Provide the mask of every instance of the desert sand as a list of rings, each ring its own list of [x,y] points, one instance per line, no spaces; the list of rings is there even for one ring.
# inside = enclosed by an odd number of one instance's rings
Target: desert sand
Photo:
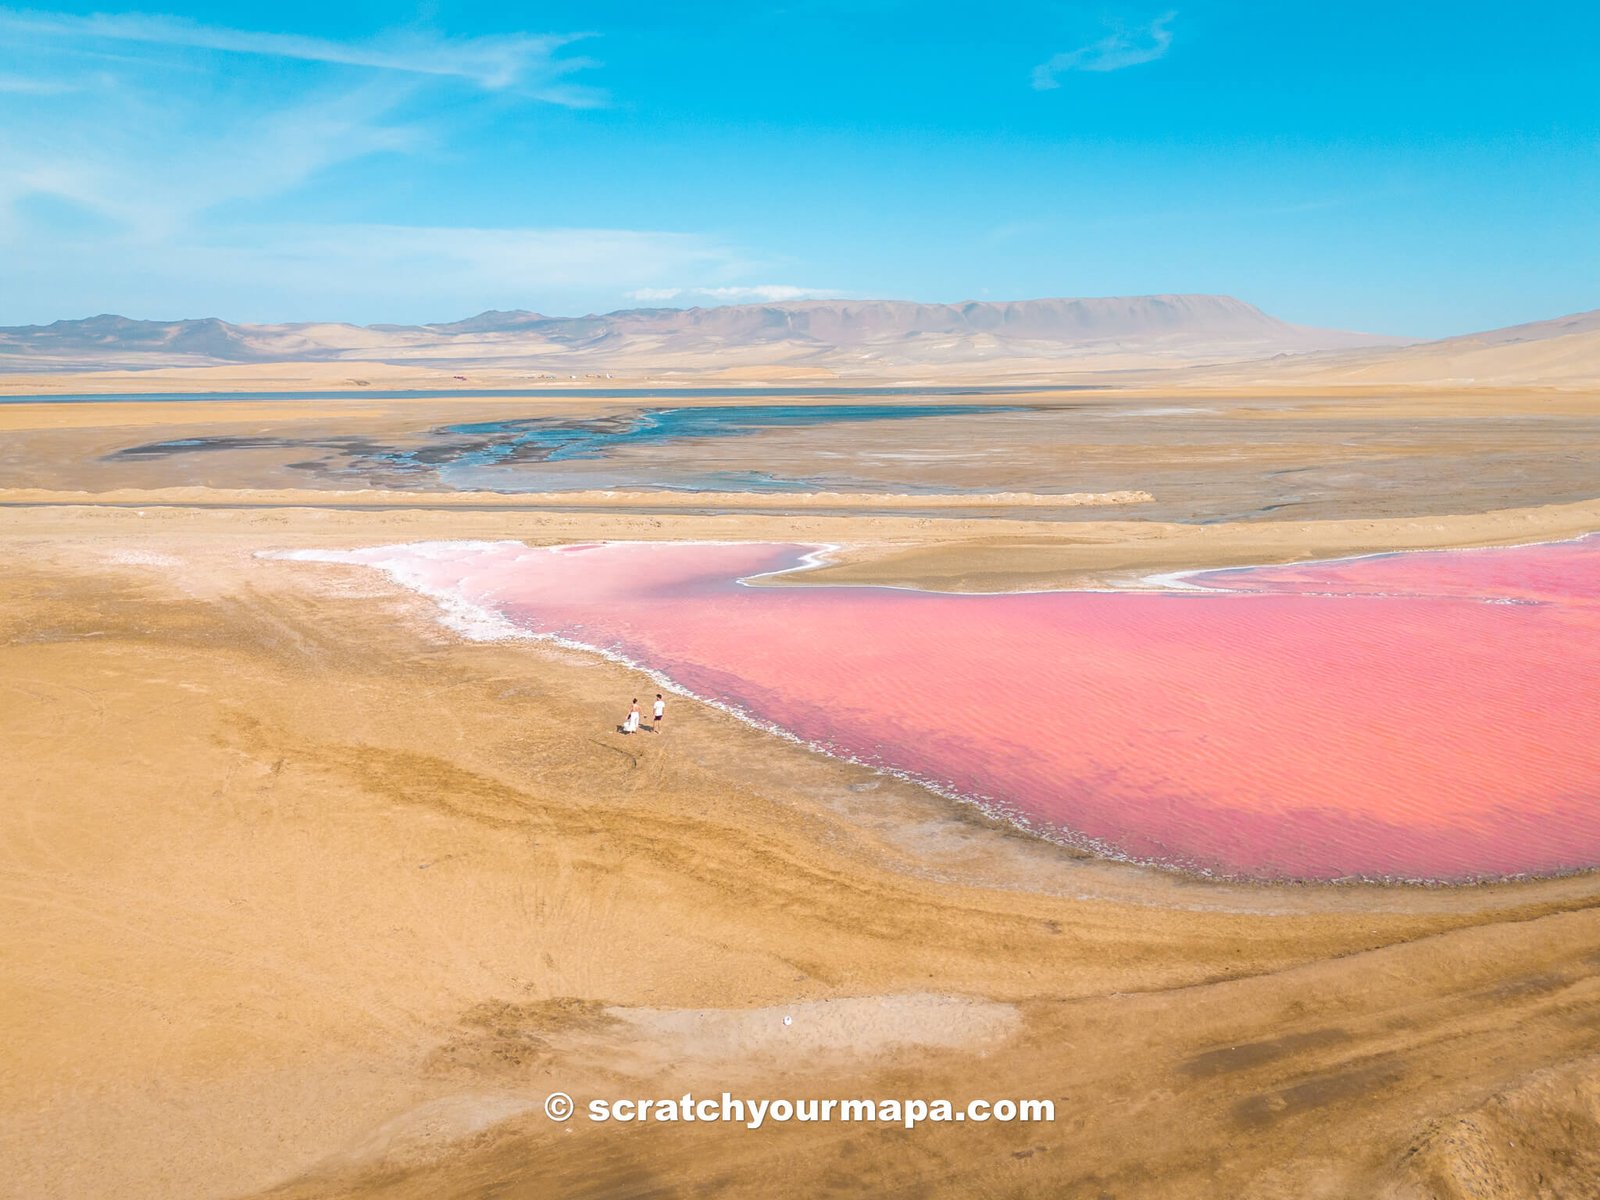
[[[1547,540],[1600,530],[1592,395],[1411,389],[1386,396],[1286,391],[1239,398],[1189,425],[1136,424],[1084,492],[1147,491],[1152,500],[1041,511],[996,497],[1084,443],[1061,440],[1029,460],[931,466],[933,480],[977,489],[962,512],[903,511],[879,489],[832,503],[769,497],[684,503],[681,496],[465,495],[294,475],[281,452],[252,450],[200,468],[106,457],[155,440],[265,428],[277,435],[340,425],[373,438],[412,443],[440,421],[507,412],[504,402],[333,405],[0,405],[0,595],[7,967],[0,1003],[8,1032],[0,1110],[5,1195],[150,1197],[958,1196],[1447,1198],[1593,1195],[1600,1160],[1600,878],[1592,874],[1461,888],[1243,885],[1107,862],[1039,840],[895,778],[825,757],[676,696],[662,737],[615,735],[627,697],[655,692],[647,677],[586,653],[528,641],[469,643],[443,627],[433,604],[361,569],[265,558],[262,552],[437,539],[749,538],[838,544],[836,565],[777,583],[882,583],[966,591],[1134,582],[1152,571],[1413,548]],[[1053,1098],[1056,1121],[1029,1125],[616,1126],[547,1119],[540,1105],[557,1088],[578,1098],[682,1095]],[[749,465],[795,467],[837,443],[750,439]],[[1274,471],[1326,474],[1298,508],[1261,512]],[[1344,494],[1352,443],[1386,443]],[[875,448],[939,442],[907,421]],[[1173,495],[1217,495],[1218,520],[1184,509]],[[1152,397],[1117,394],[1110,405],[1149,409]]]

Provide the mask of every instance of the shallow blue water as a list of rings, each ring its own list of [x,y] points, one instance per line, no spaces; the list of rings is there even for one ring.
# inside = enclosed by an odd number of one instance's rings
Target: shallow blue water
[[[483,467],[514,461],[555,462],[601,458],[614,449],[682,440],[745,436],[762,430],[854,422],[888,421],[955,415],[978,415],[1017,410],[1015,406],[991,405],[838,404],[817,405],[724,406],[646,410],[617,416],[590,419],[538,418],[471,423],[443,427],[438,434],[487,439],[486,443],[449,457],[450,467]],[[391,461],[437,461],[434,450],[398,452]]]
[[[112,458],[158,459],[244,450],[305,450],[308,459],[291,465],[325,473],[427,477],[451,489],[517,492],[632,488],[736,492],[874,491],[882,488],[849,477],[787,476],[729,466],[726,461],[696,463],[692,448],[662,463],[645,454],[616,455],[628,448],[749,436],[765,430],[1028,411],[1016,405],[885,403],[742,405],[639,409],[595,417],[539,417],[463,423],[436,428],[418,445],[400,447],[353,435],[331,435],[302,439],[269,434],[175,439],[127,447],[114,452]],[[942,490],[907,483],[896,486],[898,491]]]

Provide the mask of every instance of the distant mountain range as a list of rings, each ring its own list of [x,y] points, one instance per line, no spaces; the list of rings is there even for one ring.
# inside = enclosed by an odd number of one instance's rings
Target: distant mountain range
[[[465,364],[552,370],[653,369],[699,370],[777,364],[843,374],[964,365],[977,370],[1019,360],[1102,368],[1234,361],[1319,350],[1343,350],[1397,344],[1402,339],[1292,325],[1230,296],[1162,295],[1133,297],[926,304],[897,301],[823,300],[686,309],[646,308],[579,317],[552,317],[529,311],[489,311],[464,320],[430,325],[234,324],[215,318],[155,322],[111,315],[0,329],[0,371],[52,371],[342,361],[437,366]]]

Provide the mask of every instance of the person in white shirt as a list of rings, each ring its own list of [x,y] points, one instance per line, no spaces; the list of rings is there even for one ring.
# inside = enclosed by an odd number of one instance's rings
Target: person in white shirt
[[[651,728],[652,732],[659,733],[664,720],[665,706],[662,694],[657,693],[653,705],[653,716]]]

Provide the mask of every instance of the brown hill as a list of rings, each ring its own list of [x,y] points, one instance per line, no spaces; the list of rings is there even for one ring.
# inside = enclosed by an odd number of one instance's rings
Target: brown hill
[[[0,329],[0,369],[19,371],[147,368],[293,361],[500,364],[552,369],[725,368],[756,364],[826,367],[847,370],[992,363],[998,360],[1083,361],[1092,365],[1123,366],[1141,362],[1212,362],[1312,350],[1378,345],[1394,339],[1292,325],[1227,296],[1167,295],[1160,296],[926,304],[897,301],[822,300],[685,309],[637,309],[580,317],[552,317],[529,311],[489,311],[461,321],[421,326],[322,324],[245,325],[212,318],[163,322],[110,316]]]
[[[1348,352],[1309,354],[1236,368],[1219,368],[1201,374],[1237,381],[1364,385],[1402,384],[1480,387],[1519,386],[1576,387],[1600,385],[1600,309],[1552,319],[1406,346],[1371,348]]]

